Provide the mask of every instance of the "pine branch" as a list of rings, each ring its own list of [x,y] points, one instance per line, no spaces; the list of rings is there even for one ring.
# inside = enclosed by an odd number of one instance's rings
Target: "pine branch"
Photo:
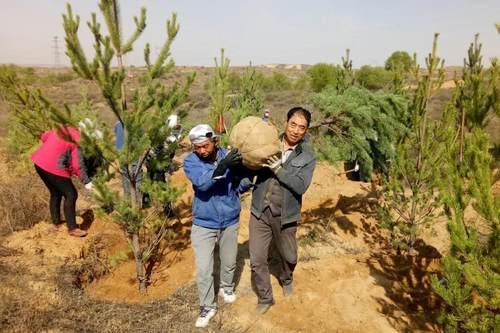
[[[134,21],[136,26],[136,29],[132,35],[123,46],[122,51],[123,54],[125,54],[131,51],[132,51],[132,47],[135,42],[140,36],[146,27],[146,8],[142,7],[141,9],[140,18],[134,17]]]
[[[90,80],[93,76],[78,37],[78,31],[80,20],[79,16],[74,17],[72,11],[71,5],[68,2],[67,7],[67,13],[65,16],[63,13],[63,26],[66,35],[65,39],[67,52],[66,50],[67,55],[70,59],[73,70],[77,73],[83,78]]]
[[[168,20],[166,25],[167,31],[167,38],[163,45],[157,58],[155,62],[149,69],[150,78],[154,79],[158,78],[165,73],[171,70],[175,65],[172,59],[165,65],[165,63],[170,56],[170,49],[171,45],[175,38],[179,30],[179,25],[177,22],[177,17],[176,13],[173,13],[170,20]],[[149,44],[145,51],[145,57],[147,65],[149,62]]]
[[[118,55],[122,54],[120,15],[119,6],[117,0],[100,0],[99,7],[104,17],[105,22],[108,29],[109,34],[113,46]]]

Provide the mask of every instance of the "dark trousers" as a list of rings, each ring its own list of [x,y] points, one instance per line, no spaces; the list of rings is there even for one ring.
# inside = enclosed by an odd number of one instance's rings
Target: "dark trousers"
[[[273,240],[281,258],[281,272],[279,278],[282,285],[286,285],[292,283],[294,269],[297,263],[297,250],[296,235],[297,223],[293,223],[281,226],[281,216],[273,216],[270,209],[266,208],[261,217],[257,218],[252,214],[250,219],[249,230],[249,245],[251,268],[251,277],[258,294],[258,303],[273,303],[273,294],[271,284],[269,266],[268,260],[269,256],[269,250]]]
[[[50,192],[50,203],[49,205],[52,223],[57,224],[61,224],[60,208],[63,196],[64,198],[64,213],[69,231],[70,230],[77,228],[75,215],[76,207],[76,202],[78,195],[77,191],[70,178],[67,178],[55,175],[44,170],[35,165],[35,168],[38,174]]]

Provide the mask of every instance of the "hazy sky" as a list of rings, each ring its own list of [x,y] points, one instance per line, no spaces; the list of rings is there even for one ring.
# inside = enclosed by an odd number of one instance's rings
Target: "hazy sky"
[[[394,50],[405,50],[411,53],[417,52],[420,63],[431,48],[433,32],[440,32],[439,54],[446,59],[447,65],[461,65],[468,46],[476,33],[480,33],[485,61],[500,54],[500,37],[493,24],[500,21],[500,0],[395,0],[363,1],[311,0],[307,1],[291,0],[213,0],[209,1],[179,0],[121,0],[122,18],[126,37],[133,27],[132,17],[138,14],[141,6],[147,7],[147,27],[132,53],[126,59],[126,64],[143,65],[143,47],[146,42],[151,42],[153,53],[159,48],[166,33],[165,23],[172,11],[176,11],[181,28],[172,50],[177,65],[213,65],[213,58],[219,54],[220,48],[224,47],[232,65],[246,65],[250,61],[255,64],[288,63],[313,64],[319,62],[338,63],[346,48],[350,48],[354,67],[358,67],[364,64],[381,65]],[[66,0],[0,0],[0,63],[35,64],[54,64],[53,37],[58,35],[62,63],[68,63],[64,50],[62,22],[61,14],[65,11]],[[73,10],[81,16],[80,36],[90,55],[91,40],[86,23],[92,11],[97,11],[97,0],[70,0]]]

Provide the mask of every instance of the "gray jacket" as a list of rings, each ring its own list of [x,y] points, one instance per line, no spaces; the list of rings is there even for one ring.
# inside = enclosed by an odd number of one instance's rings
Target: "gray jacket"
[[[279,182],[282,191],[281,214],[281,225],[300,221],[301,213],[302,196],[308,188],[311,182],[316,162],[314,154],[307,142],[302,141],[297,146],[285,163],[275,176],[269,169],[265,168],[258,172],[252,197],[252,202],[251,213],[259,219],[266,207],[264,207],[265,197],[270,187],[271,180],[275,177]]]

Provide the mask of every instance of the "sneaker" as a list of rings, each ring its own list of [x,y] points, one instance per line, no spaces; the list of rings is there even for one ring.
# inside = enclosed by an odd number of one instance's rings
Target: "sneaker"
[[[225,303],[234,303],[236,299],[236,295],[234,291],[235,290],[228,291],[223,288],[220,288],[219,291],[219,296],[223,297]]]
[[[291,283],[287,284],[282,286],[283,294],[284,297],[288,297],[292,295],[293,293],[293,284]]]
[[[200,306],[200,314],[196,321],[195,326],[198,327],[206,327],[208,324],[211,318],[214,317],[217,311],[216,309],[202,306],[201,308]]]
[[[64,223],[62,222],[58,223],[51,223],[50,228],[49,230],[53,232],[55,232],[59,231],[61,227]]]
[[[85,237],[87,235],[87,231],[82,230],[78,228],[75,228],[69,231],[69,235],[75,237]]]
[[[270,309],[273,304],[274,306],[274,302],[270,303],[261,303],[257,304],[256,311],[259,314],[264,314]]]

